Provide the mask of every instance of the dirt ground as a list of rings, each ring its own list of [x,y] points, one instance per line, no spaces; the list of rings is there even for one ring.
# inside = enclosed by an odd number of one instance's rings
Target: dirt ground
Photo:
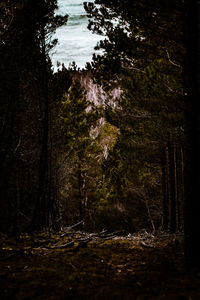
[[[142,300],[146,299],[193,300],[200,300],[200,270],[186,271],[183,267],[183,237],[173,235],[155,236],[145,233],[124,237],[120,236],[91,239],[81,237],[79,232],[70,236],[65,234],[35,237],[24,236],[17,239],[2,237],[0,251],[0,299],[26,300],[84,299],[127,299]]]

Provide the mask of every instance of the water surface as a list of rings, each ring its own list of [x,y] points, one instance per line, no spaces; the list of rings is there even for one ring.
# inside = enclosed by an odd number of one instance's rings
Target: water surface
[[[67,68],[71,62],[75,61],[78,67],[83,68],[87,62],[91,62],[93,53],[95,52],[94,48],[99,40],[103,38],[98,35],[92,33],[87,29],[88,21],[83,5],[84,1],[78,0],[58,0],[59,9],[58,9],[57,13],[62,14],[68,14],[69,16],[68,22],[66,26],[63,26],[56,31],[56,38],[58,38],[58,45],[53,49],[52,53],[52,62],[54,67],[56,66],[57,62],[64,63]],[[93,0],[89,1],[93,3]]]

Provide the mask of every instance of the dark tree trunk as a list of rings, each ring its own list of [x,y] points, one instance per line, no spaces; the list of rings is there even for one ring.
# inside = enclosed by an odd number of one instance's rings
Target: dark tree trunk
[[[78,192],[79,206],[79,210],[80,220],[83,220],[83,202],[82,187],[82,177],[81,164],[79,161],[78,166]]]
[[[49,109],[48,81],[47,69],[46,54],[45,33],[44,24],[41,28],[42,50],[42,66],[43,64],[42,73],[42,88],[43,94],[41,98],[42,103],[41,104],[43,119],[43,127],[41,151],[39,171],[39,184],[38,188],[36,204],[34,210],[33,218],[32,222],[32,226],[31,226],[33,230],[40,230],[49,227],[49,214],[50,210],[49,203],[49,198],[48,191],[49,193],[48,184],[48,148],[49,126],[49,117],[48,119]]]
[[[180,213],[181,225],[180,230],[182,231],[184,228],[184,211],[185,195],[185,185],[184,170],[185,166],[184,168],[184,156],[185,156],[183,147],[182,146],[180,150],[181,152],[181,206]]]
[[[56,231],[59,231],[61,226],[60,222],[60,218],[58,200],[58,184],[59,186],[58,180],[58,176],[55,164],[55,159],[53,151],[52,124],[51,111],[49,111],[49,168],[48,166],[49,172],[49,190],[48,195],[49,193],[50,210],[51,224],[52,228]]]
[[[169,222],[169,183],[168,164],[168,148],[166,147],[167,148],[163,149],[161,165],[162,165],[162,179],[163,197],[163,217],[162,224],[163,230],[168,230]]]
[[[200,216],[199,218],[200,210],[200,2],[196,0],[190,1],[186,1],[185,14],[185,39],[187,50],[187,54],[185,64],[184,76],[188,94],[187,113],[187,139],[185,163],[185,181],[186,185],[185,202],[185,222],[184,226],[185,232],[185,262],[187,267],[200,266],[200,245],[199,241],[200,227]]]
[[[182,231],[183,229],[183,215],[184,197],[184,173],[183,152],[183,150],[181,146],[179,145],[177,145],[176,150],[176,158],[177,156],[176,163],[176,182],[177,182],[176,186],[177,192],[176,190],[177,197],[176,195],[177,199],[176,203],[177,209],[176,213],[177,215],[176,219],[177,221],[177,230]]]
[[[15,186],[16,193],[16,197],[14,205],[15,206],[14,211],[14,216],[13,229],[13,233],[14,235],[18,235],[20,231],[19,224],[19,214],[20,198],[20,175],[19,177],[20,166],[18,166],[18,169],[16,171],[16,188]]]
[[[176,231],[176,156],[175,145],[174,140],[173,140],[169,142],[169,151],[170,177],[170,202],[169,221],[169,227],[170,233],[175,233]]]

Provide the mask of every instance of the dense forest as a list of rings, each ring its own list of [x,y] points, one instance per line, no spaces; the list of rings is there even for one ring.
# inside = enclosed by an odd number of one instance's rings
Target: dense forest
[[[200,105],[199,99],[200,93],[200,5],[198,1],[165,0],[97,0],[93,3],[83,3],[89,19],[88,29],[105,37],[95,48],[104,50],[102,55],[94,55],[91,63],[87,63],[86,68],[82,70],[78,69],[75,62],[67,69],[64,65],[54,73],[49,53],[58,41],[52,37],[57,28],[67,23],[68,16],[56,15],[55,11],[58,7],[57,0],[2,0],[0,6],[0,55],[1,59],[0,70],[0,162],[1,166],[0,179],[0,236],[2,244],[0,251],[0,259],[3,263],[9,259],[7,246],[11,240],[25,245],[28,238],[32,246],[41,234],[62,238],[73,231],[63,248],[84,246],[96,237],[108,239],[118,235],[122,237],[136,235],[142,231],[142,245],[147,248],[149,244],[143,241],[145,235],[162,239],[167,236],[170,244],[172,237],[183,238],[181,243],[185,258],[181,263],[182,267],[191,270],[200,266],[200,245],[198,240],[200,229],[200,205],[199,196],[200,174],[200,135],[199,131]],[[96,298],[81,294],[83,299],[114,299],[105,293]],[[28,299],[65,299],[61,294],[58,298],[34,297]],[[163,253],[171,259],[177,259],[175,250],[174,255]],[[118,299],[131,299],[130,290],[126,297],[119,296]],[[162,299],[148,296],[134,299]],[[77,232],[88,235],[77,239]],[[20,253],[17,249],[11,256],[15,258]],[[197,294],[193,298],[187,297],[179,299],[198,299]],[[75,259],[71,257],[69,261],[72,266]],[[15,299],[26,299],[18,294]],[[5,289],[1,296],[7,299]],[[120,250],[115,246],[115,255]],[[71,299],[80,299],[72,294]],[[85,252],[86,256],[95,255]],[[132,261],[136,259],[129,254]]]

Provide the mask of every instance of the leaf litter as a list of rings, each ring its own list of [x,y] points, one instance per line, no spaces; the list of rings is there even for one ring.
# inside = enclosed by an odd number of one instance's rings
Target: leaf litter
[[[134,234],[126,234],[122,232],[109,233],[105,231],[98,233],[89,233],[77,231],[72,228],[66,228],[56,234],[46,232],[32,236],[22,235],[15,239],[4,236],[0,238],[1,245],[0,250],[0,299],[35,299],[48,299],[52,300],[57,299],[134,299],[138,300],[149,299],[182,299],[195,300],[200,299],[200,270],[189,272],[184,269],[184,251],[182,234],[171,235],[163,232],[153,234],[144,230]]]

